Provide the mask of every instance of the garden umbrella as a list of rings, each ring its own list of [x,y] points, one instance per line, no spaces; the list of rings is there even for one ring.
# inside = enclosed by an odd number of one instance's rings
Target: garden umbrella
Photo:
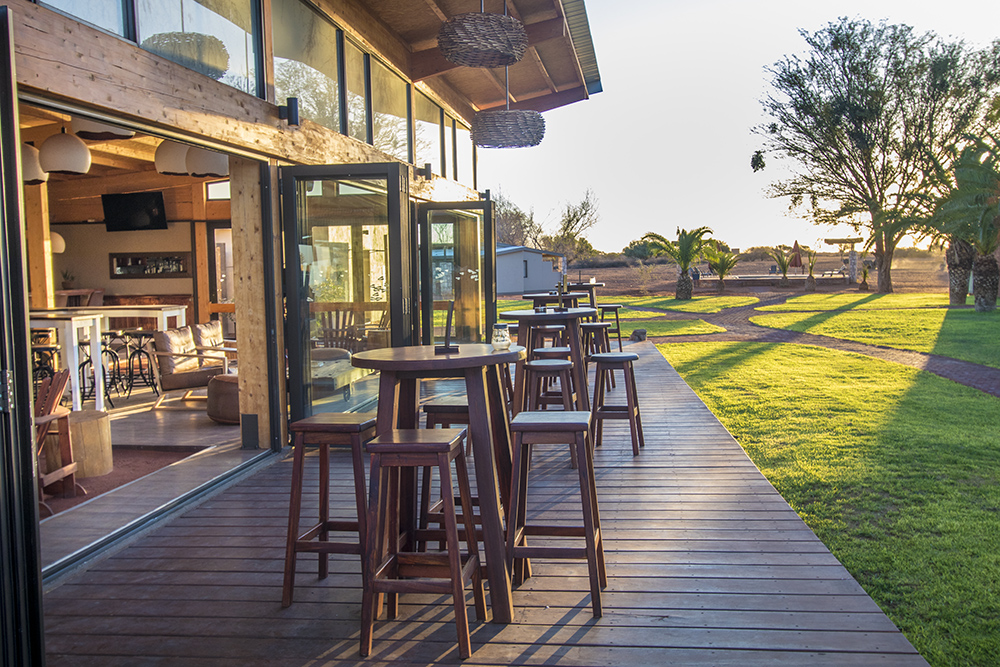
[[[789,261],[789,267],[796,267],[800,268],[804,266],[803,265],[800,247],[796,239],[794,243],[791,253]]]

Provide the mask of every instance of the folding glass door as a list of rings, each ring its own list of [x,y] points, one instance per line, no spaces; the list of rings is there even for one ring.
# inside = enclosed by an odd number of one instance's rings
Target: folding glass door
[[[408,208],[408,183],[404,165],[397,163],[288,167],[281,169],[283,222],[285,231],[286,313],[289,366],[290,416],[294,420],[317,412],[347,412],[375,397],[378,383],[366,380],[367,372],[352,367],[349,357],[360,350],[416,343],[416,320],[412,310],[416,299],[414,236]]]
[[[421,327],[423,344],[432,344],[445,338],[448,312],[454,302],[452,321],[452,339],[460,343],[488,342],[495,318],[495,237],[493,229],[492,204],[487,196],[485,200],[473,202],[422,203],[417,206],[420,234],[421,278]]]

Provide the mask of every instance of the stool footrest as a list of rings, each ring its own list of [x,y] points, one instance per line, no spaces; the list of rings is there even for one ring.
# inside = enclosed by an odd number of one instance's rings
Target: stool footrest
[[[637,412],[637,409],[626,406],[606,405],[594,410],[594,418],[615,419],[630,419],[630,412]]]
[[[523,558],[586,559],[588,556],[586,547],[565,547],[543,546],[529,546],[523,545],[514,547],[513,552],[514,558]]]
[[[524,534],[531,536],[570,537],[586,537],[584,526],[543,525],[538,524],[528,524],[523,527]]]
[[[306,541],[300,540],[295,542],[295,551],[298,553],[322,553],[353,554],[358,555],[362,554],[362,548],[360,543],[332,542],[333,541]]]

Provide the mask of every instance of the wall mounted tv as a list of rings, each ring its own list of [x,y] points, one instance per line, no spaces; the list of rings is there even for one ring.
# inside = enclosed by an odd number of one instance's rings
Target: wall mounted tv
[[[123,231],[164,230],[168,228],[162,192],[137,192],[139,193],[101,194],[106,230],[110,232]]]

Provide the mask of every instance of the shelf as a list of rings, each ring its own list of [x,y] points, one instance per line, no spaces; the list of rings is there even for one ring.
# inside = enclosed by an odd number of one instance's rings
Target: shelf
[[[190,252],[155,252],[151,253],[109,253],[110,279],[187,278],[192,277]]]

